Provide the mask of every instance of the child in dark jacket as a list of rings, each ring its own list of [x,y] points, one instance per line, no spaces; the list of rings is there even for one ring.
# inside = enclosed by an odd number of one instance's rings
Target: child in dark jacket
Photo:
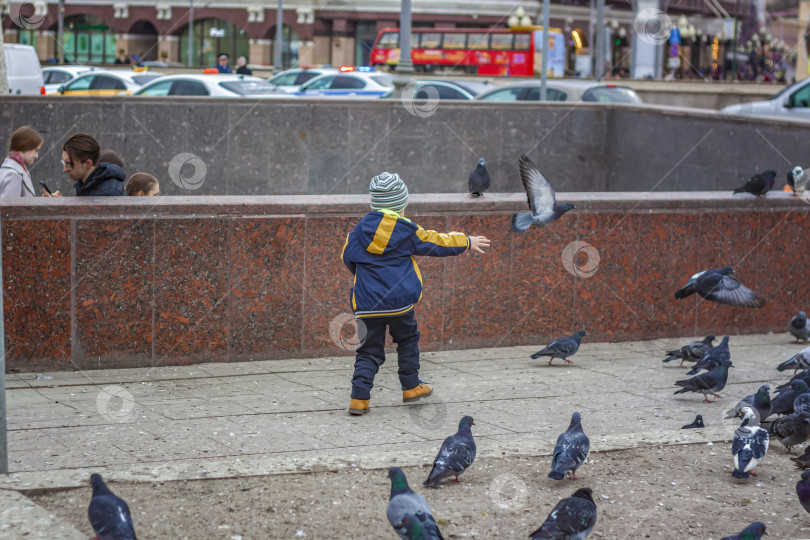
[[[419,379],[419,333],[412,309],[422,296],[422,277],[413,255],[432,256],[449,256],[458,255],[468,250],[483,254],[490,241],[484,236],[468,236],[458,232],[442,233],[426,230],[404,217],[403,212],[408,203],[408,189],[398,175],[385,172],[370,180],[371,210],[348,235],[341,256],[344,263],[355,276],[351,297],[352,307],[361,329],[365,326],[365,336],[357,350],[349,413],[359,415],[369,411],[370,393],[376,373],[385,360],[384,348],[387,328],[397,346],[399,378],[403,392],[403,402],[413,402],[432,394],[432,387]]]

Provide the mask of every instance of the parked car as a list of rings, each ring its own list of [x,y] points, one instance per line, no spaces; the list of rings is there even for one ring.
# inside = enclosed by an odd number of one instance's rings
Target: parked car
[[[494,85],[483,82],[476,81],[436,80],[416,80],[413,95],[414,99],[430,99],[436,97],[439,99],[472,100],[476,95]],[[393,93],[393,88],[380,97],[386,99],[392,97]]]
[[[262,78],[252,76],[229,74],[185,74],[165,76],[145,85],[132,94],[138,96],[202,96],[225,97],[290,97],[290,95],[282,91]]]
[[[133,93],[149,82],[163,76],[161,73],[127,70],[112,70],[96,70],[80,75],[60,88],[58,93],[66,95],[107,95],[124,94],[128,95]]]
[[[338,69],[334,68],[298,68],[283,71],[269,78],[268,82],[278,87],[283,91],[294,94],[299,92],[301,86],[308,81],[320,75],[331,73],[339,73]]]
[[[298,95],[310,97],[359,97],[376,98],[381,96],[393,88],[393,75],[376,72],[359,72],[351,71],[325,74],[314,78],[302,85]]]
[[[45,90],[45,94],[55,94],[59,93],[59,87],[68,83],[77,77],[82,74],[97,69],[91,66],[79,65],[61,65],[59,66],[42,68]]]
[[[614,103],[643,103],[635,91],[628,87],[605,82],[581,80],[548,80],[547,85],[547,101],[572,101]],[[519,82],[503,84],[476,97],[476,100],[485,101],[538,101],[540,97],[540,90],[541,84],[539,80],[529,80]]]
[[[31,45],[9,44],[4,44],[3,48],[6,66],[9,93],[13,95],[40,95],[44,93],[44,87],[42,71],[35,49]]]
[[[805,79],[785,88],[773,96],[766,100],[731,105],[722,109],[722,113],[733,116],[747,116],[751,115],[793,119],[810,120],[810,79]]]

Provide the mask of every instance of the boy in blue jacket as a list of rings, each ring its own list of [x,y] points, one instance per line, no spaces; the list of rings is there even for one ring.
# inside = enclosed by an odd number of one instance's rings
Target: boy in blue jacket
[[[408,189],[398,175],[385,172],[370,180],[371,210],[348,235],[341,256],[344,263],[354,276],[351,300],[356,319],[362,320],[366,329],[366,335],[357,350],[349,413],[356,415],[368,413],[370,393],[376,373],[385,360],[384,348],[387,328],[397,346],[399,379],[403,390],[403,402],[413,402],[432,394],[432,387],[419,379],[419,333],[412,309],[422,296],[422,278],[413,255],[432,256],[449,256],[458,255],[468,250],[484,254],[482,248],[489,247],[490,241],[484,236],[467,236],[460,232],[440,233],[425,230],[403,216],[404,210],[408,203]]]

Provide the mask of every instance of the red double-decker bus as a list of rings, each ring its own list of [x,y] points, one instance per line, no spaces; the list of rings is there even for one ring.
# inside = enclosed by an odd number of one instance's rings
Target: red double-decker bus
[[[532,26],[508,29],[413,29],[411,37],[411,59],[416,71],[433,71],[439,69],[461,69],[467,72],[485,76],[533,76],[540,72],[543,32],[542,27]],[[371,53],[371,64],[377,66],[388,66],[394,70],[400,59],[399,28],[386,28],[379,32]],[[565,65],[565,42],[562,30],[551,28],[549,32],[549,55],[548,70],[550,75],[562,78]]]

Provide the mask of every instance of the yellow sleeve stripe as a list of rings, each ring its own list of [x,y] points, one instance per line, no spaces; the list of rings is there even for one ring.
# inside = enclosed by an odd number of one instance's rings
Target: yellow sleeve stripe
[[[433,243],[443,247],[469,247],[467,236],[463,233],[457,232],[441,233],[431,230],[424,230],[423,228],[419,227],[416,232],[417,236],[421,241]]]
[[[344,260],[344,256],[347,245],[348,247],[349,235],[351,233],[347,234],[346,240],[341,251],[340,258],[341,256],[341,260]]]
[[[382,254],[387,246],[397,222],[397,217],[388,214],[384,214],[375,233],[373,240],[367,248],[367,251],[373,254]]]

